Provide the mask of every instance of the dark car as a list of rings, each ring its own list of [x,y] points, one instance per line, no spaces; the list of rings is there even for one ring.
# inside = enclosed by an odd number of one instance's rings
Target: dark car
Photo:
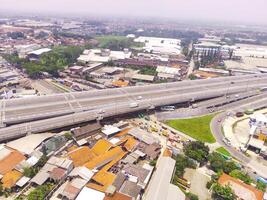
[[[236,115],[236,117],[243,117],[244,115],[244,113],[242,112],[237,112]]]

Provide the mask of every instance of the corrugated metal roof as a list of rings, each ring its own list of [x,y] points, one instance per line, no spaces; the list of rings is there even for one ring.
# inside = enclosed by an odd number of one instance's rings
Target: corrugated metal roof
[[[169,157],[161,157],[158,161],[157,168],[156,172],[153,175],[151,180],[147,189],[147,193],[145,199],[148,200],[185,200],[185,196],[181,190],[178,187],[174,186],[174,187],[170,184],[173,174],[173,173],[175,166],[175,160]]]
[[[13,170],[9,172],[4,175],[1,181],[3,184],[3,188],[10,188],[14,186],[15,186],[16,182],[23,176],[22,173],[19,172],[15,170]]]
[[[15,150],[13,151],[5,157],[0,161],[0,174],[4,175],[6,173],[10,171],[16,167],[16,165],[17,165],[22,161],[26,159],[26,157],[22,154],[19,152]]]

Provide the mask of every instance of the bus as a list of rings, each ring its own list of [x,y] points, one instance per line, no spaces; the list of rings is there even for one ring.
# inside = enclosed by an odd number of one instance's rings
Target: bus
[[[161,109],[163,111],[174,111],[175,110],[175,106],[162,106]]]

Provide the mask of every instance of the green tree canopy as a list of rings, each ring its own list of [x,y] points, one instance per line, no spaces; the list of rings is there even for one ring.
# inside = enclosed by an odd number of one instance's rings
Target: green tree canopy
[[[195,141],[191,142],[186,145],[185,144],[184,151],[185,155],[201,163],[203,163],[207,161],[209,153],[209,147],[204,144],[203,142],[198,141]]]
[[[236,200],[237,198],[235,194],[231,188],[227,185],[228,186],[222,186],[218,184],[214,184],[212,188],[212,197],[216,200]]]

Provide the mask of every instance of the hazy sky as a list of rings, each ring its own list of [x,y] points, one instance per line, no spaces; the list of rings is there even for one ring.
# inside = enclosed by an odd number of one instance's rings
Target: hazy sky
[[[198,20],[196,19],[204,20],[208,19],[214,21],[218,20],[223,21],[223,20],[228,21],[255,23],[262,23],[267,24],[267,0],[0,0],[0,11],[11,11],[20,14],[21,12],[34,13],[64,14],[68,15],[72,14],[76,16],[79,14],[86,15],[110,16],[149,17],[159,17],[179,19]]]

